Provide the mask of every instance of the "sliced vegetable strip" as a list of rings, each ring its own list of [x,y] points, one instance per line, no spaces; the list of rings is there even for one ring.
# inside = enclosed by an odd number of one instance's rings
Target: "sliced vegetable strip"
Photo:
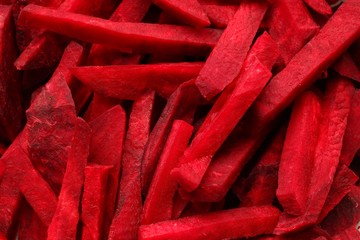
[[[206,27],[210,25],[210,21],[208,17],[197,0],[153,0],[153,2],[165,11],[172,15],[176,17],[180,20],[196,27]]]
[[[317,143],[320,126],[321,110],[321,101],[315,93],[309,91],[304,93],[295,101],[286,135],[279,168],[278,187],[276,194],[279,201],[284,209],[284,211],[292,215],[299,215],[304,214],[309,191],[309,186],[311,179],[316,143]]]
[[[315,11],[321,14],[326,15],[330,15],[332,14],[332,10],[330,6],[327,2],[326,0],[315,0],[317,1],[311,0],[304,0],[305,3],[311,8]]]
[[[182,188],[189,192],[194,190],[199,185],[212,158],[217,151],[226,139],[252,103],[260,93],[272,75],[271,68],[279,56],[279,52],[276,52],[276,44],[267,33],[264,33],[256,42],[250,51],[243,65],[243,69],[233,83],[227,87],[217,100],[205,119],[204,123],[200,127],[191,143],[190,147],[188,147],[180,161],[178,168],[174,169],[172,174],[177,180]]]
[[[84,172],[89,153],[91,130],[88,124],[80,118],[78,118],[74,136],[71,145],[71,151],[70,151],[65,174],[55,214],[48,229],[48,239],[75,239],[77,234],[77,227],[80,216],[79,212],[80,200],[85,177]]]
[[[129,125],[124,145],[124,153],[122,159],[122,173],[120,182],[120,186],[115,214],[110,227],[109,239],[119,240],[120,239],[137,239],[140,222],[140,217],[142,209],[141,182],[141,166],[144,149],[149,137],[150,131],[150,126],[154,108],[155,94],[154,92],[149,92],[144,94],[133,103],[132,109],[129,120]]]
[[[210,29],[193,29],[189,27],[140,23],[119,23],[92,17],[76,14],[53,10],[30,4],[23,9],[19,17],[18,24],[30,27],[44,28],[51,31],[88,42],[102,44],[132,52],[147,53],[157,53],[162,52],[195,55],[202,55],[207,53],[213,48],[220,36],[221,31]]]
[[[126,99],[135,100],[148,89],[156,90],[161,96],[168,98],[176,89],[180,84],[193,78],[196,77],[204,63],[166,63],[164,64],[129,65],[107,66],[94,66],[73,68],[72,73],[80,80],[96,92],[106,96],[121,99]]]
[[[196,80],[196,84],[203,96],[207,99],[211,99],[219,93],[229,84],[235,79],[240,72],[248,51],[258,29],[261,21],[267,9],[267,4],[263,2],[243,1],[236,13],[230,22],[210,55],[207,59],[205,64]]]
[[[320,31],[299,53],[294,56],[284,70],[275,76],[265,88],[255,102],[249,115],[249,121],[253,122],[254,128],[247,129],[254,134],[257,134],[268,123],[272,120],[293,101],[295,97],[313,84],[323,71],[333,63],[356,39],[360,37],[360,16],[358,13],[360,10],[360,6],[357,1],[352,0],[344,2]]]
[[[202,5],[202,7],[208,16],[210,20],[212,25],[217,28],[226,28],[231,19],[233,18],[238,8],[238,6],[234,6],[228,5],[224,6],[214,5]]]
[[[268,206],[261,207],[240,208],[199,215],[173,220],[161,222],[154,224],[140,226],[139,239],[143,240],[178,239],[221,239],[232,238],[249,237],[272,232],[279,216],[279,212],[276,208]]]
[[[333,69],[341,75],[345,77],[347,77],[356,81],[360,82],[360,70],[355,63],[351,56],[348,52],[346,52],[338,58],[332,67]]]
[[[172,169],[177,166],[179,160],[187,146],[193,130],[192,126],[185,122],[180,120],[175,120],[168,137],[161,156],[158,163],[153,177],[151,183],[144,205],[141,224],[145,225],[172,219],[173,199],[177,190],[177,182],[169,175]]]

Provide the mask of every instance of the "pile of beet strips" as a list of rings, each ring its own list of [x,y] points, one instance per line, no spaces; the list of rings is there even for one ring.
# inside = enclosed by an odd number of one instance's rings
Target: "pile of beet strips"
[[[0,0],[0,239],[39,240],[106,240],[161,240],[232,239],[271,240],[360,240],[360,0],[49,0]]]

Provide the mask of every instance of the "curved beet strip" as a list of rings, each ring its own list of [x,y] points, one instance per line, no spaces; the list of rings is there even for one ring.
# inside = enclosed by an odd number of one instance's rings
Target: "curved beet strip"
[[[188,239],[198,240],[203,239],[209,240],[233,238],[249,237],[263,234],[272,233],[279,216],[279,210],[270,206],[259,207],[241,208],[221,211],[200,215],[196,215],[175,220],[166,221],[148,225],[144,225],[140,227],[139,236],[139,240],[150,240],[173,239],[173,240]]]
[[[113,22],[108,20],[55,10],[50,9],[30,4],[23,9],[19,17],[18,24],[30,27],[42,28],[87,42],[102,44],[121,49],[128,52],[147,53],[166,53],[196,55],[203,55],[209,53],[216,43],[223,31],[211,29],[194,29],[190,27],[141,23],[129,23]]]
[[[137,239],[142,207],[141,184],[141,166],[144,149],[149,137],[151,121],[153,113],[155,97],[155,92],[149,92],[144,94],[133,103],[132,109],[129,120],[129,124],[124,145],[124,153],[122,159],[122,171],[115,214],[110,227],[109,240],[129,239]]]
[[[184,82],[196,77],[204,63],[165,63],[163,64],[129,65],[105,66],[93,66],[73,68],[71,71],[75,76],[94,91],[108,97],[123,99],[135,100],[147,90],[151,89],[156,91],[160,95],[167,98],[175,91],[178,86]]]
[[[267,5],[265,2],[251,1],[246,0],[241,3],[239,8],[223,33],[215,47],[207,59],[205,64],[195,82],[201,93],[208,100],[214,97],[236,78],[240,72],[248,51],[267,9]]]
[[[174,16],[181,21],[189,24],[193,26],[201,28],[202,27],[206,27],[210,25],[210,21],[208,17],[197,0],[154,0],[152,1],[170,15]]]

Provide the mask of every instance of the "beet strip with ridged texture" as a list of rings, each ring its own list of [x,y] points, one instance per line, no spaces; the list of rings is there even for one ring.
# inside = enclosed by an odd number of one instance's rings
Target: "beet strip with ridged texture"
[[[276,192],[276,195],[285,212],[292,215],[300,215],[304,214],[309,191],[309,186],[311,179],[316,143],[317,143],[320,126],[321,110],[321,101],[317,95],[310,91],[305,92],[296,99],[293,106],[290,120],[286,135],[279,168],[278,181],[278,188]]]
[[[162,112],[160,117],[156,123],[149,137],[149,139],[145,147],[142,163],[142,192],[145,197],[149,187],[159,158],[161,154],[163,146],[165,145],[166,139],[170,131],[172,124],[175,119],[187,120],[189,114],[191,115],[198,104],[202,103],[203,99],[194,82],[194,80],[191,80],[180,85],[176,91],[169,98],[165,107]]]
[[[167,99],[176,89],[180,84],[197,76],[203,65],[203,63],[171,63],[157,64],[135,65],[100,66],[90,66],[74,68],[71,71],[76,77],[95,92],[99,93],[105,96],[121,99],[135,100],[148,89],[156,90],[157,93]]]
[[[34,38],[26,48],[22,52],[18,58],[14,63],[17,69],[22,70],[37,69],[42,68],[51,67],[56,65],[60,59],[63,52],[70,39],[47,31],[41,30],[39,35],[34,37]],[[82,14],[89,15],[100,16],[102,11],[105,12],[106,8],[115,8],[116,0],[90,0],[86,1],[80,0],[64,0],[58,8],[59,11],[69,12]]]
[[[360,82],[360,69],[358,68],[350,54],[347,52],[346,52],[340,56],[333,65],[332,67],[336,72],[345,77],[351,78],[352,79],[358,82]]]
[[[141,213],[142,209],[141,182],[141,166],[144,149],[149,137],[155,98],[155,92],[149,92],[144,94],[133,103],[132,109],[129,120],[129,124],[124,145],[124,152],[122,160],[122,171],[115,214],[111,224],[109,236],[109,240],[128,239],[137,239]]]
[[[215,47],[207,59],[205,64],[196,80],[196,84],[203,96],[207,99],[211,99],[219,93],[229,84],[235,79],[240,72],[248,51],[267,9],[267,4],[264,2],[254,2],[246,0],[241,3],[239,8],[224,31]]]
[[[18,239],[21,240],[46,240],[47,238],[47,228],[40,219],[28,203],[24,202],[23,203],[21,208],[21,212],[19,216],[19,226]]]
[[[150,186],[144,205],[143,210],[141,224],[146,225],[171,219],[173,207],[173,199],[177,190],[177,182],[170,176],[171,170],[177,166],[178,162],[187,146],[193,131],[193,127],[187,123],[181,120],[175,120],[173,124],[157,166],[153,177]]]
[[[222,29],[227,27],[227,26],[230,21],[234,16],[238,8],[238,6],[224,5],[226,6],[212,5],[202,5],[202,7],[208,16],[211,22],[212,26]]]
[[[360,116],[360,90],[356,89],[352,101],[352,103],[349,114],[346,128],[345,133],[343,140],[343,146],[341,151],[340,160],[343,164],[349,165],[353,160],[357,152],[360,148],[360,120],[359,122]]]
[[[273,65],[279,56],[276,44],[266,32],[259,37],[250,51],[243,64],[243,68],[239,75],[221,94],[206,117],[204,122],[196,133],[194,138],[181,159],[177,168],[172,171],[172,176],[175,177],[182,188],[189,192],[198,187],[214,155],[226,139],[269,80],[272,76],[271,69]]]
[[[105,231],[104,235],[107,236],[116,208],[116,201],[119,185],[119,181],[121,165],[121,160],[123,152],[123,146],[126,129],[126,114],[120,105],[118,105],[110,109],[94,120],[89,123],[92,130],[92,134],[90,148],[89,163],[93,163],[101,165],[114,166],[111,170],[107,185],[107,192],[106,203],[103,207],[105,208],[104,231]]]
[[[111,166],[97,165],[92,164],[85,167],[85,178],[83,194],[81,204],[82,206],[81,211],[82,233],[82,240],[88,240],[101,239],[101,236],[104,236],[103,222],[105,215],[105,208],[103,207],[106,203],[107,187],[108,178],[110,174]]]
[[[318,13],[322,14],[323,15],[330,15],[332,14],[332,10],[330,6],[326,1],[327,0],[304,0],[305,3],[311,8]]]
[[[239,207],[246,207],[267,205],[271,205],[275,198],[277,186],[278,186],[277,182],[279,165],[284,141],[285,138],[286,128],[282,127],[276,134],[260,157],[256,165],[245,180],[240,182],[243,186],[238,186],[245,188],[237,194],[240,201]],[[245,191],[247,187],[249,190]]]
[[[77,227],[80,216],[79,215],[79,210],[81,195],[85,177],[84,172],[89,154],[90,139],[91,135],[91,130],[88,124],[83,119],[77,118],[76,124],[75,133],[71,143],[71,147],[61,190],[55,214],[48,229],[48,239],[76,239]]]
[[[337,171],[335,174],[333,182],[326,200],[324,204],[324,206],[317,220],[317,224],[323,221],[330,211],[334,209],[347,194],[351,191],[351,187],[358,181],[359,177],[345,165],[343,163],[342,165],[338,167]]]
[[[65,171],[72,138],[74,133],[76,122],[76,115],[74,103],[69,89],[66,82],[72,76],[68,68],[76,66],[81,56],[81,51],[76,44],[71,44],[66,49],[59,65],[51,78],[46,85],[42,87],[33,93],[31,104],[27,112],[27,122],[26,127],[28,130],[28,142],[27,149],[31,160],[34,166],[51,186],[56,194],[59,194],[62,181]]]
[[[247,130],[254,134],[258,133],[296,98],[296,96],[311,86],[321,74],[325,70],[360,36],[360,15],[356,13],[360,12],[360,6],[356,0],[350,0],[343,3],[317,35],[304,46],[291,60],[284,70],[277,74],[264,89],[249,111],[248,118],[252,122],[254,127]]]
[[[174,16],[181,21],[191,25],[199,28],[206,27],[210,25],[210,21],[208,17],[197,0],[154,0],[152,2],[161,8],[170,15]]]
[[[272,232],[275,226],[279,216],[279,210],[270,206],[265,206],[259,207],[242,208],[227,210],[183,218],[176,220],[165,221],[154,224],[140,226],[139,239],[144,240],[152,240],[171,239],[175,240],[179,239],[192,239],[196,240],[205,239],[209,240],[214,239],[221,239],[232,238],[249,237]]]
[[[313,20],[304,3],[303,0],[275,0],[273,4],[268,11],[265,23],[271,36],[277,42],[282,55],[283,61],[286,65],[301,48],[318,32],[319,28]]]
[[[0,127],[0,141],[13,141],[21,129],[23,124],[24,113],[22,107],[22,101],[20,75],[13,66],[13,63],[17,56],[14,32],[14,24],[12,18],[11,6],[0,6],[0,73]]]
[[[275,230],[275,234],[282,234],[292,232],[306,227],[315,224],[322,210],[332,185],[335,173],[339,163],[339,159],[342,146],[342,142],[347,122],[347,118],[350,110],[351,102],[354,92],[354,87],[350,80],[340,77],[328,80],[323,103],[321,107],[322,116],[320,120],[320,125],[319,136],[316,145],[311,179],[308,197],[307,196],[306,210],[304,214],[298,217],[286,214],[282,214]]]
[[[167,53],[195,55],[203,55],[209,53],[216,43],[221,35],[222,31],[213,29],[194,29],[190,27],[141,23],[128,23],[114,22],[93,17],[53,10],[35,5],[30,4],[23,9],[19,17],[18,24],[29,27],[44,28],[51,31],[88,42],[102,44],[121,49],[128,52],[147,53]]]

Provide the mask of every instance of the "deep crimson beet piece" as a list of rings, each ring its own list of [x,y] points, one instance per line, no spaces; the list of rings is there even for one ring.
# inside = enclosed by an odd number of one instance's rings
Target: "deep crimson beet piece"
[[[172,220],[149,225],[144,225],[140,227],[139,235],[139,239],[143,240],[178,239],[221,239],[232,238],[249,237],[272,232],[276,224],[279,214],[278,209],[270,206],[259,207],[241,208],[221,211]]]
[[[330,6],[326,1],[327,0],[304,0],[305,3],[311,8],[315,11],[323,15],[330,15],[332,14],[332,10]]]
[[[243,68],[240,73],[234,80],[221,94],[206,117],[203,123],[192,140],[191,145],[187,148],[182,157],[177,168],[173,170],[172,174],[177,180],[182,188],[189,192],[198,187],[214,155],[226,139],[266,84],[272,75],[271,68],[279,56],[279,52],[277,51],[276,44],[266,32],[259,37],[250,51],[243,64]]]
[[[205,64],[196,80],[196,84],[203,96],[207,99],[211,99],[219,93],[229,84],[235,79],[240,72],[248,51],[258,29],[261,21],[267,9],[267,4],[264,2],[243,1],[236,13],[224,31],[215,47],[207,59]]]
[[[360,71],[358,67],[351,56],[348,52],[346,52],[340,56],[333,65],[332,68],[341,75],[345,77],[347,77],[356,81],[360,82]]]
[[[165,145],[166,139],[170,131],[172,124],[175,119],[180,119],[185,120],[189,119],[189,115],[193,115],[194,110],[199,104],[204,102],[202,97],[195,85],[193,79],[180,85],[176,91],[169,98],[167,103],[153,129],[145,148],[142,165],[142,192],[145,196],[147,192],[163,147]]]
[[[360,90],[355,90],[354,97],[353,95],[352,103],[349,114],[345,133],[343,141],[343,146],[341,151],[340,160],[342,162],[347,165],[350,165],[356,154],[356,153],[360,148],[360,124],[359,120],[360,116]]]
[[[221,30],[209,29],[194,29],[190,27],[141,23],[134,23],[114,22],[97,18],[77,14],[54,10],[30,4],[23,9],[19,18],[18,24],[30,27],[44,28],[51,31],[88,42],[102,44],[117,48],[127,52],[150,53],[174,53],[193,55],[203,55],[209,53],[218,40],[222,32]]]
[[[92,130],[92,134],[90,148],[89,163],[93,163],[101,165],[105,165],[114,167],[110,171],[109,179],[107,185],[107,191],[106,203],[103,207],[105,208],[105,218],[104,222],[105,228],[105,236],[107,236],[111,222],[115,213],[116,205],[116,199],[119,186],[119,182],[121,165],[121,160],[123,153],[123,145],[125,136],[126,124],[126,116],[125,112],[120,105],[118,105],[110,109],[94,120],[89,123]]]
[[[279,168],[278,181],[278,188],[276,192],[276,195],[285,212],[286,212],[292,215],[300,215],[305,213],[306,206],[313,167],[315,149],[319,134],[321,113],[321,101],[315,93],[308,91],[299,96],[295,101],[292,111],[290,121],[288,126]]]
[[[211,22],[212,26],[213,26],[217,28],[226,28],[231,19],[233,18],[238,8],[238,6],[234,6],[228,5],[224,6],[214,5],[202,5],[202,7],[208,16]]]
[[[271,205],[275,198],[276,190],[278,186],[277,182],[278,176],[278,172],[281,154],[285,137],[286,129],[285,127],[282,127],[272,140],[259,158],[258,162],[252,170],[247,178],[239,182],[237,187],[238,187],[240,191],[236,191],[238,197],[240,201],[239,207],[247,207],[254,206]]]
[[[0,9],[0,82],[0,141],[13,141],[23,126],[24,113],[22,107],[22,99],[21,90],[20,73],[14,68],[13,63],[17,56],[14,31],[14,24],[12,20],[12,13],[11,6],[2,6],[1,4]]]
[[[183,211],[186,207],[189,201],[190,200],[184,199],[183,199],[179,193],[180,192],[176,192],[174,197],[173,199],[173,203],[172,218],[170,219],[176,219],[180,217]]]
[[[153,177],[150,186],[144,205],[143,210],[141,224],[145,225],[172,219],[173,199],[177,190],[177,182],[170,176],[171,170],[177,166],[179,160],[187,146],[193,131],[193,127],[187,123],[181,120],[175,120],[164,147]]]
[[[104,225],[105,209],[103,206],[106,204],[107,186],[108,180],[112,166],[98,165],[91,164],[91,165],[85,167],[85,177],[83,194],[81,203],[82,205],[81,218],[82,226],[82,239],[87,240],[95,239],[99,239],[105,234],[103,229]]]
[[[24,202],[23,203],[21,207],[21,212],[19,216],[19,228],[18,239],[21,240],[46,240],[47,238],[47,228],[40,219],[28,203]]]
[[[141,94],[150,89],[155,90],[160,95],[167,98],[173,93],[180,84],[197,76],[203,65],[200,61],[199,63],[171,63],[157,64],[135,65],[100,66],[92,66],[73,68],[72,73],[86,85],[96,92],[108,97],[133,100],[137,99]]]
[[[77,118],[74,136],[71,142],[71,149],[69,153],[69,158],[67,162],[66,170],[63,181],[55,214],[48,229],[48,239],[76,239],[78,221],[80,217],[79,210],[81,195],[85,177],[84,172],[87,161],[89,155],[89,151],[91,132],[89,125],[83,119]]]
[[[109,239],[137,239],[140,222],[140,217],[142,209],[141,182],[141,166],[144,149],[150,134],[151,121],[153,113],[155,97],[155,92],[148,92],[143,95],[133,103],[132,109],[129,120],[129,124],[124,145],[124,153],[122,159],[122,172],[115,214],[110,227]]]
[[[94,92],[91,102],[86,111],[84,115],[84,119],[89,122],[95,119],[100,116],[108,110],[116,106],[117,105],[121,104],[121,100],[103,96],[99,94],[95,93]]]
[[[325,70],[360,36],[360,15],[356,13],[360,12],[360,5],[354,0],[344,2],[317,35],[306,44],[291,60],[284,70],[283,70],[272,79],[259,96],[250,110],[248,118],[252,122],[254,127],[247,130],[254,134],[258,133],[296,98],[296,96],[311,86],[321,74]],[[340,39],[339,35],[343,36]]]
[[[181,21],[200,28],[202,27],[206,27],[210,25],[210,21],[207,15],[197,0],[154,0],[152,1],[166,12],[174,16]]]

